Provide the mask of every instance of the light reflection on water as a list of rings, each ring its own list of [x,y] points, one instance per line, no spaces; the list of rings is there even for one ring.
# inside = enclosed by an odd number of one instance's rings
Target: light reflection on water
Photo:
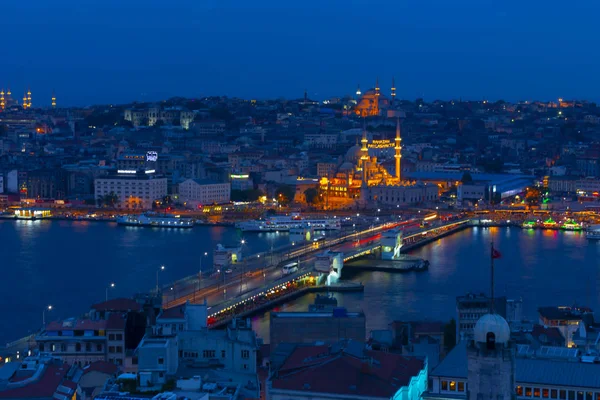
[[[217,243],[227,244],[238,243],[244,237],[248,253],[266,250],[286,244],[289,238],[287,234],[243,234],[229,227],[198,227],[188,230],[153,229],[117,226],[105,223],[57,221],[0,221],[0,342],[14,339],[41,325],[41,309],[50,303],[54,305],[53,318],[79,315],[87,311],[88,306],[104,299],[104,289],[110,281],[118,282],[112,296],[126,296],[153,288],[155,284],[157,266],[163,264],[168,268],[160,275],[161,282],[168,282],[196,272],[203,253],[210,252]],[[393,320],[420,319],[448,319],[455,316],[455,297],[468,291],[487,292],[489,288],[489,253],[491,240],[504,257],[496,261],[497,294],[523,298],[525,314],[535,316],[537,306],[556,304],[585,304],[597,309],[600,300],[599,277],[600,241],[587,241],[583,233],[533,230],[473,228],[434,242],[411,253],[429,260],[431,264],[429,271],[422,273],[391,274],[383,272],[358,272],[344,271],[344,278],[365,283],[365,293],[335,294],[341,306],[365,311],[367,315],[367,330],[384,329]],[[282,310],[303,311],[314,299],[315,295],[308,295],[278,308]],[[268,313],[253,318],[253,323],[260,335],[268,341]]]
[[[159,229],[132,227],[120,227],[113,223],[77,221],[20,220],[14,221],[0,220],[0,312],[0,343],[12,340],[40,327],[42,310],[50,303],[55,307],[47,318],[61,318],[80,315],[88,311],[90,305],[104,300],[106,285],[114,281],[117,285],[111,292],[111,296],[129,296],[136,292],[147,291],[156,285],[156,270],[162,263],[167,267],[160,275],[160,282],[170,282],[197,272],[204,252],[210,253],[202,264],[205,270],[212,265],[212,249],[219,243],[226,245],[239,243],[242,236],[236,229],[224,227],[196,227],[192,229]],[[245,254],[266,251],[270,246],[270,242],[254,234],[243,234],[246,241]],[[280,234],[272,237],[273,246],[278,247],[288,243],[288,234]]]
[[[425,319],[449,320],[455,316],[455,298],[469,291],[489,293],[490,245],[493,239],[495,248],[503,254],[495,263],[496,279],[496,295],[517,298],[522,297],[524,302],[524,315],[537,320],[536,311],[538,306],[579,303],[598,309],[599,299],[599,273],[600,241],[588,241],[582,232],[571,232],[532,230],[522,230],[518,228],[473,228],[436,241],[410,253],[431,261],[429,271],[421,273],[392,274],[381,272],[343,272],[344,279],[364,282],[365,293],[335,293],[340,306],[364,310],[367,315],[367,330],[385,329],[392,320]],[[268,342],[269,317],[266,313],[253,318],[253,325],[263,338]],[[313,300],[315,295],[307,295],[281,308],[286,310],[303,311]]]

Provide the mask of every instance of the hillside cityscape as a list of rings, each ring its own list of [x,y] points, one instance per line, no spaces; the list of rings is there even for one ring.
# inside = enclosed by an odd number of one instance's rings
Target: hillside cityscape
[[[20,98],[6,86],[0,93],[0,242],[6,253],[5,264],[15,271],[2,302],[17,307],[1,323],[0,336],[8,342],[0,354],[0,399],[420,399],[523,399],[600,400],[600,322],[595,321],[600,199],[600,108],[591,101],[557,98],[551,101],[443,100],[403,99],[392,78],[387,85],[376,77],[373,88],[358,86],[353,95],[316,100],[303,93],[296,99],[257,100],[223,97],[169,98],[158,102],[61,107],[59,92],[39,95],[32,86]],[[515,283],[532,277],[513,268],[532,268],[531,252],[554,252],[546,277],[536,277],[546,287],[545,294]],[[464,242],[479,240],[476,265],[462,257],[444,262],[434,248],[454,239]],[[559,284],[550,275],[570,272],[558,262],[574,262],[575,284],[565,278],[561,290],[582,295],[574,299],[550,288]],[[424,304],[437,296],[444,309],[426,306],[406,313],[411,295]],[[458,285],[445,284],[438,273],[457,275],[457,264],[464,264]],[[402,288],[399,300],[385,293],[387,282]],[[19,309],[14,302],[20,291],[27,293],[27,308]],[[392,312],[377,310],[383,300],[393,302]],[[122,269],[124,285],[107,275]],[[440,292],[434,290],[429,279],[442,281]],[[125,272],[133,264],[143,265],[143,271]]]

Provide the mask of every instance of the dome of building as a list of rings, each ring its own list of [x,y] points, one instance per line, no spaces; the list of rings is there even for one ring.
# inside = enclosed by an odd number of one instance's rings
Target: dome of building
[[[354,164],[353,164],[350,162],[346,161],[339,167],[339,171],[342,172],[344,172],[349,171],[354,169]]]
[[[474,329],[474,338],[475,342],[486,343],[488,338],[488,333],[493,333],[495,343],[500,344],[498,343],[506,344],[510,338],[510,329],[506,320],[501,316],[497,314],[485,314],[477,322]]]
[[[361,146],[357,144],[353,146],[347,151],[347,152],[345,156],[345,161],[348,162],[355,163],[361,156]]]

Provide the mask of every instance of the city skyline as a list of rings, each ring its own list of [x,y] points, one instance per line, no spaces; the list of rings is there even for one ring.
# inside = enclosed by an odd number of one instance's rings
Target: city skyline
[[[218,95],[246,98],[299,98],[307,88],[309,96],[319,100],[354,93],[357,84],[368,90],[379,76],[383,94],[387,93],[395,76],[398,99],[457,99],[551,100],[558,97],[596,100],[600,86],[593,80],[600,60],[585,48],[593,48],[594,27],[591,19],[600,6],[590,1],[559,9],[537,1],[520,4],[509,2],[501,6],[468,1],[450,6],[438,1],[415,4],[396,4],[388,1],[320,4],[309,2],[294,8],[266,0],[249,8],[237,0],[201,3],[184,2],[177,8],[154,1],[147,2],[131,1],[126,8],[117,1],[98,3],[85,9],[75,9],[73,0],[64,0],[50,6],[40,0],[3,6],[7,30],[21,32],[4,45],[4,61],[0,66],[0,87],[10,87],[17,96],[30,87],[34,95],[34,104],[50,106],[51,92],[55,90],[59,105],[76,106],[137,101],[154,101],[174,96],[195,97]]]

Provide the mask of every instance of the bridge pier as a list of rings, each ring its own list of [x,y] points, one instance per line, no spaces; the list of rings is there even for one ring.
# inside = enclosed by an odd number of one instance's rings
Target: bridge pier
[[[403,244],[402,233],[399,229],[394,229],[387,231],[383,232],[380,240],[381,246],[381,258],[384,260],[396,260],[400,259],[400,250]]]
[[[315,267],[315,271],[325,274],[326,278],[326,285],[330,286],[329,285],[338,283],[341,277],[344,263],[343,253],[339,252],[333,252],[327,249],[326,251],[316,256]]]

